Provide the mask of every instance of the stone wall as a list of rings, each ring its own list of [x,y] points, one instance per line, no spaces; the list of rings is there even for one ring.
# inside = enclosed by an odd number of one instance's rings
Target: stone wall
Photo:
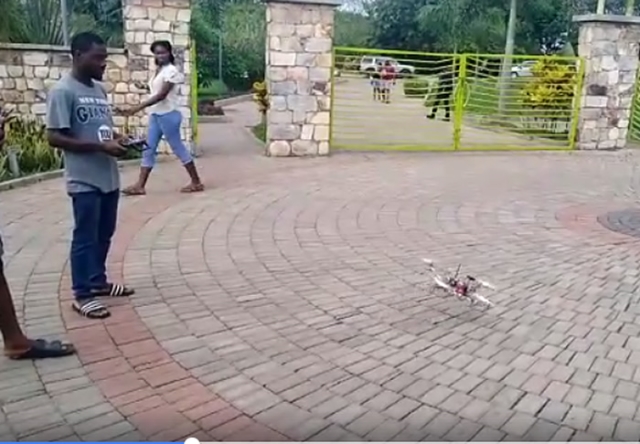
[[[182,134],[183,140],[192,141],[192,124],[190,102],[191,64],[189,47],[190,43],[189,36],[191,12],[191,0],[123,0],[125,44],[128,54],[128,62],[127,69],[131,80],[147,82],[153,77],[156,68],[150,49],[150,44],[157,40],[168,40],[173,44],[177,65],[185,75],[185,82],[180,87],[180,99],[181,111],[184,117],[182,124]],[[129,124],[133,127],[141,127],[146,128],[148,121],[144,113],[130,118]],[[134,102],[142,97],[137,93],[141,93],[132,85],[129,89],[130,101]]]
[[[147,97],[147,92],[136,88],[132,82],[137,80],[147,82],[155,71],[149,45],[155,40],[169,40],[175,47],[177,66],[185,73],[185,83],[180,86],[181,111],[185,117],[182,126],[183,140],[192,141],[190,98],[190,57],[189,50],[190,0],[123,0],[125,39],[125,49],[109,49],[108,64],[104,81],[111,102],[115,107],[138,104]],[[3,104],[17,109],[19,113],[43,117],[46,111],[46,98],[48,89],[71,68],[71,56],[68,48],[50,45],[0,44],[0,98]],[[131,134],[145,135],[148,119],[144,113],[127,118],[115,115],[114,120],[118,130],[123,131],[126,124]],[[168,147],[163,144],[161,151],[168,152]]]
[[[578,131],[578,149],[607,149],[624,148],[626,144],[638,67],[640,43],[640,18],[636,17],[591,15],[573,18],[580,24],[579,41],[579,54],[585,61],[585,75]]]
[[[0,44],[0,98],[3,104],[10,108],[15,108],[20,115],[29,115],[44,119],[46,111],[46,102],[47,92],[62,76],[71,70],[71,58],[68,48],[48,45],[6,44]],[[139,103],[142,92],[136,91],[129,81],[128,60],[123,49],[110,49],[106,74],[104,84],[108,92],[111,103],[117,106]],[[126,118],[115,115],[114,119],[118,130],[122,131],[126,122]]]
[[[301,0],[289,0],[285,2],[269,0],[267,4],[267,21],[266,76],[267,86],[270,97],[270,107],[267,113],[267,156],[296,156],[325,155],[329,154],[331,81],[334,12],[338,2],[330,0],[310,2]]]

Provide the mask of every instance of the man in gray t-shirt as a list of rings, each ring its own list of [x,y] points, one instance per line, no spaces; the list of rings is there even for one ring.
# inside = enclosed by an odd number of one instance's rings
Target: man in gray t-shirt
[[[110,315],[106,307],[94,298],[100,296],[130,296],[134,291],[121,285],[108,282],[106,274],[106,261],[112,237],[116,229],[120,182],[116,158],[126,154],[126,149],[118,142],[123,138],[114,133],[112,115],[105,90],[100,83],[106,67],[107,52],[105,43],[100,37],[92,33],[79,33],[72,40],[71,49],[73,60],[72,72],[61,79],[49,92],[46,117],[49,143],[54,147],[63,150],[67,191],[72,200],[74,223],[70,259],[73,291],[75,298],[73,305],[74,310],[85,317],[103,319]]]

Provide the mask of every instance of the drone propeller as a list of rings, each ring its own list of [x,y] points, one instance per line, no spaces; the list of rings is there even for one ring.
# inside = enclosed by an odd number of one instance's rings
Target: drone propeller
[[[482,280],[478,280],[478,283],[482,286],[495,291],[496,289],[496,287],[490,283]]]

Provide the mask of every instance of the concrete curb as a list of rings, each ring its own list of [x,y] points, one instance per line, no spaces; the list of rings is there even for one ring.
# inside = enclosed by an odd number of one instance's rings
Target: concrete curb
[[[26,187],[36,183],[61,177],[63,176],[64,170],[60,169],[31,175],[3,182],[0,182],[0,192]],[[140,160],[138,159],[132,159],[119,162],[118,164],[120,169],[133,165],[139,164]]]
[[[243,102],[252,100],[253,96],[253,94],[243,94],[245,95],[241,95],[228,98],[222,99],[215,101],[215,104],[221,106],[228,106]]]

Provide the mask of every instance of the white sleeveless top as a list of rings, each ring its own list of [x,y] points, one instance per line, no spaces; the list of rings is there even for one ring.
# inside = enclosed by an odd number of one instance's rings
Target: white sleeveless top
[[[155,76],[149,83],[149,87],[151,96],[158,94],[161,90],[164,83],[167,82],[175,85],[171,90],[165,99],[148,108],[148,114],[165,114],[177,110],[179,107],[179,84],[184,82],[184,78],[176,66],[172,64],[169,64],[162,67]]]

